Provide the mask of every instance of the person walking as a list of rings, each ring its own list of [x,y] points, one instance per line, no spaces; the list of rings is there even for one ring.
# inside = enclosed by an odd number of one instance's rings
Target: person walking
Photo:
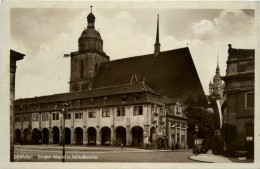
[[[172,151],[174,151],[174,142],[172,142]]]
[[[176,145],[176,150],[178,151],[179,146],[177,142]]]
[[[123,143],[121,143],[121,148],[123,151]]]

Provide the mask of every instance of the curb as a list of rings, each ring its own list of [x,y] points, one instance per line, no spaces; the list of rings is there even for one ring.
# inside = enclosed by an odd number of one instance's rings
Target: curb
[[[190,156],[189,158],[190,160],[202,162],[207,163],[213,163],[215,162],[204,161],[206,160],[202,161],[204,160],[199,160],[191,158],[194,156]]]

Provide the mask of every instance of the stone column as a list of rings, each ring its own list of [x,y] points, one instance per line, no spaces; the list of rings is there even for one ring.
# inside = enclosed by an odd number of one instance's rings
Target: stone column
[[[71,127],[71,144],[76,144],[76,140],[74,131],[74,127]]]
[[[115,135],[114,126],[111,126],[111,136],[110,140],[112,147],[113,145],[114,141],[115,137],[114,139]]]
[[[130,130],[130,125],[129,125],[127,126],[126,127],[126,144],[127,146],[131,146],[132,142],[132,134]]]
[[[101,138],[102,140],[101,135],[102,134],[99,126],[97,126],[97,135],[96,144],[99,145],[101,144]]]
[[[52,144],[53,144],[53,134],[52,129],[53,128],[49,127],[49,143]]]
[[[86,126],[84,126],[83,129],[83,144],[87,144],[86,135]]]

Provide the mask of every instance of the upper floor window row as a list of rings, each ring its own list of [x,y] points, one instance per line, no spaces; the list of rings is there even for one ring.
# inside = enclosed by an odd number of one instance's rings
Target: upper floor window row
[[[143,115],[143,106],[134,106],[133,116],[134,115]]]
[[[39,121],[39,114],[33,114],[32,116],[32,120],[35,121]]]
[[[117,107],[117,116],[125,116],[125,107]]]
[[[83,119],[83,112],[75,112],[75,119]]]
[[[59,120],[59,113],[53,113],[52,116],[52,120]]]

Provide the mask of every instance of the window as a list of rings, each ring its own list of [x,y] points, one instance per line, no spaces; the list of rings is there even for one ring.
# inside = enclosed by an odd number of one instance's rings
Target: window
[[[173,121],[171,121],[171,127],[174,126],[175,126],[175,122]]]
[[[69,111],[67,114],[66,112],[65,119],[71,119],[71,113]]]
[[[48,121],[48,113],[42,113],[42,121]]]
[[[123,95],[122,100],[123,103],[125,103],[127,99],[126,95]]]
[[[15,116],[15,122],[20,122],[20,116]]]
[[[59,113],[53,113],[53,117],[52,120],[59,120]]]
[[[180,128],[181,127],[181,123],[177,122],[177,128]]]
[[[83,117],[83,113],[81,112],[75,112],[75,119],[82,119]]]
[[[134,110],[133,115],[142,115],[143,113],[143,106],[134,106]]]
[[[178,106],[176,106],[176,112],[177,114],[181,114],[181,108]]]
[[[135,95],[134,93],[134,101],[137,101],[139,97],[140,96],[136,93]]]
[[[108,103],[108,97],[104,97],[104,104]]]
[[[102,110],[102,117],[110,117],[110,108],[105,108],[103,109]]]
[[[183,143],[185,140],[185,135],[181,135],[181,142]]]
[[[96,112],[94,108],[93,110],[89,110],[89,118],[96,118]]]
[[[245,96],[246,105],[244,106],[247,108],[253,108],[254,106],[254,92],[250,92],[252,93],[247,93]]]
[[[28,116],[23,116],[23,121],[29,121],[29,120]]]
[[[117,116],[125,116],[125,107],[117,107]]]
[[[88,90],[88,86],[90,85],[86,84],[82,84],[82,90]]]
[[[83,78],[84,74],[84,61],[82,60],[80,60],[80,78]]]
[[[38,121],[39,119],[39,115],[37,114],[33,114],[33,121]]]

